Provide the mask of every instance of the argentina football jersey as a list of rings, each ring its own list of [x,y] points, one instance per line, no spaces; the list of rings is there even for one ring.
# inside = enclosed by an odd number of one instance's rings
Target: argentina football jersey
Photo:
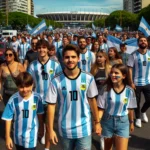
[[[6,106],[2,115],[2,119],[5,120],[14,120],[13,127],[14,125],[14,143],[18,145],[22,146],[26,148],[31,148],[36,147],[37,144],[38,130],[39,125],[38,120],[37,114],[43,114],[44,112],[43,107],[42,100],[39,94],[33,92],[30,97],[26,100],[22,98],[18,92],[17,92],[10,98]]]
[[[105,50],[106,53],[108,53],[108,45],[105,43],[104,43],[100,46],[100,50]]]
[[[90,72],[91,70],[91,65],[95,63],[95,54],[92,52],[88,50],[87,49],[86,53],[82,54],[81,52],[80,55],[80,61],[78,63],[78,67],[87,72]]]
[[[23,44],[23,43],[19,45],[19,58],[20,60],[24,60],[25,56],[27,52],[27,51],[31,49],[30,44],[27,43]]]
[[[61,67],[59,63],[59,62],[56,61],[52,59],[49,59],[44,65],[38,60],[33,61],[29,66],[27,71],[31,74],[34,80],[35,84],[35,91],[40,94],[43,100],[44,103],[45,99],[49,85],[50,80],[58,73],[62,71]]]
[[[121,93],[116,93],[113,88],[109,91],[105,92],[104,93],[103,95],[99,95],[97,100],[97,104],[99,108],[104,109],[104,111],[108,114],[112,116],[124,116],[128,114],[128,109],[132,109],[137,107],[136,99],[134,91],[131,87],[127,86],[126,86]]]
[[[47,96],[46,101],[47,103],[54,104],[58,101],[58,105],[59,115],[58,119],[59,133],[62,137],[67,138],[73,139],[74,138],[81,138],[86,136],[91,135],[91,117],[90,106],[88,102],[88,98],[94,98],[98,93],[94,78],[91,74],[81,71],[76,79],[71,79],[66,76],[64,72],[61,73],[55,76],[50,85]]]
[[[62,45],[62,41],[61,40],[57,42],[57,41],[54,40],[53,43],[54,47],[55,45],[56,52],[57,54],[57,52]]]
[[[148,84],[150,84],[150,52],[148,49],[147,52],[144,54],[142,54],[138,51],[133,52],[129,57],[127,64],[127,66],[132,67],[133,69],[133,81],[136,86],[144,86]]]

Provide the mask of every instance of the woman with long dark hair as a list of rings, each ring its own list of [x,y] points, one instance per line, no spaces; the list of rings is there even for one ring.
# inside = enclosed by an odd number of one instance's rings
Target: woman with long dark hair
[[[7,102],[11,95],[12,95],[17,91],[17,87],[15,83],[15,79],[19,74],[20,72],[24,72],[25,70],[22,64],[20,63],[15,51],[13,49],[10,48],[6,49],[6,50],[4,54],[5,56],[5,61],[2,65],[1,63],[0,70],[0,89],[1,93],[0,96],[0,100],[3,100],[5,105],[7,104]],[[2,86],[3,88],[3,93],[2,90]]]
[[[135,94],[133,89],[129,86],[129,80],[128,69],[125,65],[121,64],[115,64],[112,68],[110,74],[110,75],[106,81],[107,86],[106,90],[103,94],[98,96],[97,104],[99,108],[99,117],[101,121],[102,129],[102,135],[104,138],[104,149],[107,150],[111,150],[113,145],[113,142],[115,142],[115,146],[117,150],[127,150],[128,146],[129,132],[132,132],[134,129],[134,113],[133,109],[137,107]]]

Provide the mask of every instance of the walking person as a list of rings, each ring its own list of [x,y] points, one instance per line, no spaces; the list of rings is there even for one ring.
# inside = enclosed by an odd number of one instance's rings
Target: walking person
[[[140,36],[138,39],[138,43],[139,49],[135,51],[130,55],[127,65],[129,67],[130,79],[131,85],[133,89],[135,89],[136,96],[137,102],[137,109],[136,107],[135,112],[136,118],[135,125],[140,128],[142,125],[141,121],[145,122],[146,123],[148,122],[148,118],[146,114],[147,109],[150,107],[150,51],[147,49],[148,45],[147,38],[144,36]],[[140,110],[141,98],[141,92],[143,92],[145,98],[145,102]]]
[[[48,119],[49,137],[51,142],[56,145],[58,141],[58,139],[53,127],[55,110],[56,104],[58,100],[59,115],[58,120],[58,130],[61,137],[62,149],[65,150],[72,150],[75,148],[79,150],[87,149],[85,150],[91,150],[91,110],[92,112],[95,123],[94,125],[95,127],[95,132],[100,135],[101,131],[98,115],[98,111],[95,98],[98,93],[96,85],[93,76],[88,73],[83,71],[78,67],[79,55],[79,51],[76,46],[72,45],[67,45],[63,50],[63,59],[65,67],[64,71],[57,75],[53,78],[50,84],[46,101],[48,104],[48,109],[47,113]]]
[[[134,107],[135,109],[137,105],[136,103],[136,99],[134,91],[129,85],[129,82],[128,69],[125,65],[121,64],[115,64],[112,68],[109,76],[106,82],[107,87],[103,95],[99,95],[97,100],[97,104],[99,108],[99,117],[101,121],[102,129],[102,135],[104,138],[104,149],[107,150],[111,150],[114,142],[117,150],[127,150],[128,148],[129,131],[133,133],[134,127]]]

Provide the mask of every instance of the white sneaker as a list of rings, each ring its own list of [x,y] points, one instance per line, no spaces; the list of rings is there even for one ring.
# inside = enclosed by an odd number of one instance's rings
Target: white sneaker
[[[104,150],[104,139],[101,135],[100,140],[100,150]]]
[[[146,114],[147,113],[141,113],[141,118],[143,122],[148,123],[148,118]]]
[[[136,127],[141,128],[142,127],[141,120],[142,119],[136,119],[135,124]]]
[[[45,145],[45,133],[44,135],[41,139],[41,144]]]

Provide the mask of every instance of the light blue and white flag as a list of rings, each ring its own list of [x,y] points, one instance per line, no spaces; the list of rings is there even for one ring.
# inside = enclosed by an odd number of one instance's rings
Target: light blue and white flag
[[[123,42],[121,40],[113,36],[109,35],[107,37],[107,44],[109,48],[112,47],[116,47],[119,52],[120,50],[120,44]],[[122,43],[125,43],[127,48],[126,52],[130,54],[134,51],[138,49],[137,40],[138,39],[128,39],[130,40],[126,40],[126,41]]]
[[[139,30],[144,33],[144,34],[146,37],[150,36],[150,27],[146,20],[145,21],[144,17],[142,17],[140,22],[138,30]]]
[[[91,36],[94,38],[96,38],[97,37],[95,32],[93,32]]]
[[[51,25],[47,28],[51,31],[53,31],[53,26]]]
[[[95,30],[96,30],[96,28],[94,24],[92,22],[92,29]]]
[[[43,20],[35,27],[34,28],[31,32],[30,30],[30,34],[32,35],[36,35],[41,33],[47,29],[47,28],[45,20]]]
[[[26,26],[26,28],[28,31],[29,32],[33,29],[31,27],[28,23]]]
[[[118,25],[116,25],[115,30],[119,32],[123,31],[122,30],[122,27]]]

